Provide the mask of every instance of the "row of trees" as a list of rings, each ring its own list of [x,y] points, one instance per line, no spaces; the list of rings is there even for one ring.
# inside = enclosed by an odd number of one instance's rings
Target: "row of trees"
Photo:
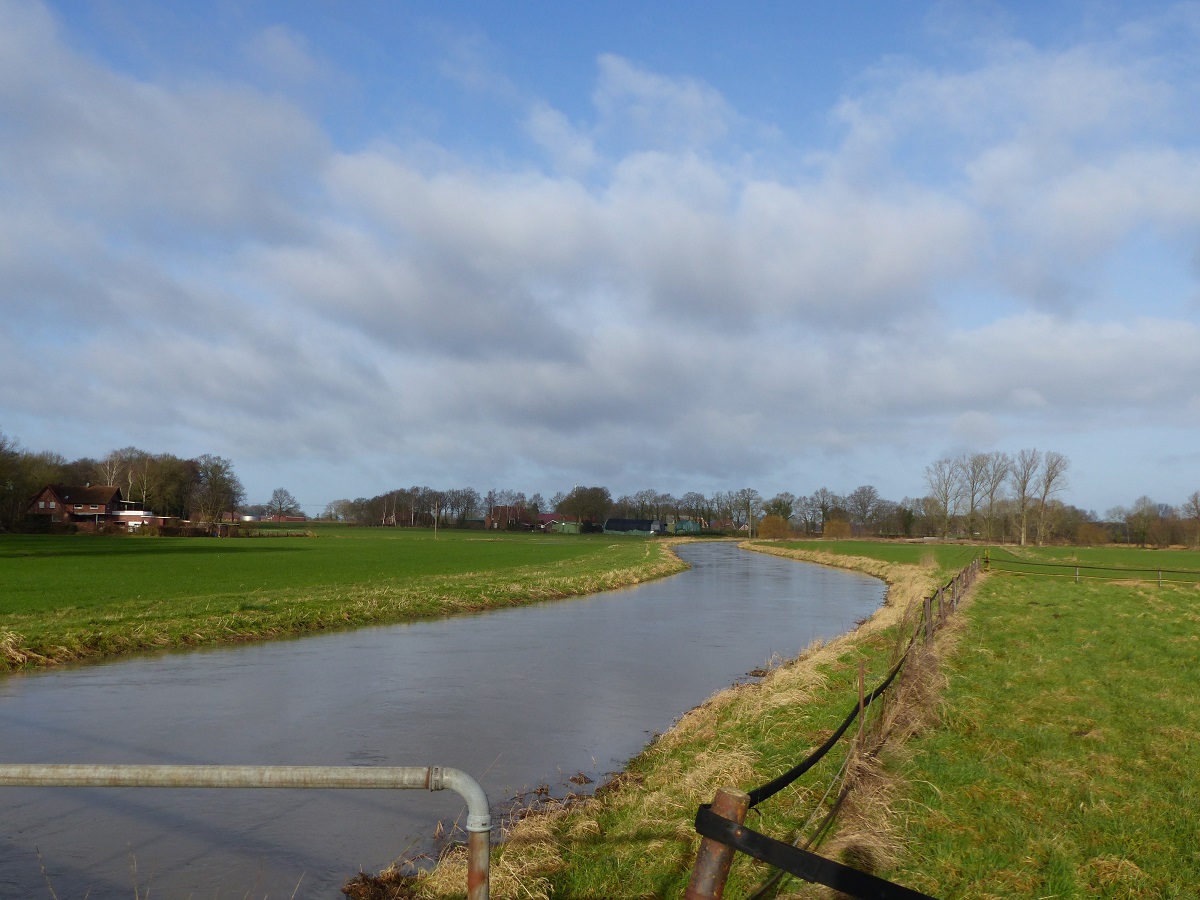
[[[873,485],[862,485],[843,496],[823,487],[807,495],[782,492],[768,499],[749,487],[706,495],[694,491],[678,496],[649,489],[614,498],[606,487],[578,486],[547,499],[513,490],[438,489],[422,486],[394,489],[374,497],[329,502],[323,515],[327,519],[365,525],[461,527],[500,508],[514,522],[534,522],[540,512],[551,512],[578,521],[601,523],[608,517],[697,521],[710,529],[771,536],[790,534],[840,536],[938,536],[1042,544],[1055,540],[1083,543],[1123,542],[1159,546],[1200,542],[1200,490],[1175,507],[1140,496],[1131,507],[1111,508],[1104,517],[1063,503],[1057,498],[1067,487],[1070,461],[1063,453],[1023,449],[1014,454],[997,451],[940,459],[925,468],[926,495],[886,500]],[[282,517],[298,515],[301,507],[288,490],[276,488],[269,503],[246,507],[244,490],[230,460],[207,453],[191,460],[126,446],[99,459],[83,458],[69,461],[59,454],[27,451],[0,431],[0,528],[22,520],[29,500],[45,483],[120,485],[125,498],[163,515],[214,521],[237,512]]]
[[[939,534],[947,536],[957,520],[961,520],[967,536],[992,540],[999,515],[1015,510],[1015,521],[1019,524],[1018,541],[1022,546],[1028,542],[1031,520],[1036,516],[1037,541],[1041,545],[1050,535],[1054,520],[1046,518],[1056,510],[1050,501],[1067,486],[1066,475],[1070,462],[1065,455],[1053,451],[1044,453],[1032,448],[1020,450],[1014,457],[1004,452],[976,453],[941,459],[925,468],[925,480],[929,489],[927,513],[939,521]]]
[[[1195,491],[1178,506],[1154,502],[1149,496],[1139,497],[1131,507],[1116,507],[1107,511],[1105,518],[1110,525],[1111,539],[1117,542],[1159,547],[1187,544],[1200,548],[1200,491]]]
[[[0,433],[0,527],[9,527],[23,519],[29,499],[46,484],[98,484],[119,486],[124,497],[160,515],[216,521],[240,508],[245,498],[244,490],[230,460],[209,453],[189,460],[165,453],[154,454],[132,447],[115,450],[100,459],[84,458],[69,460],[57,453],[27,451],[16,440]]]
[[[767,499],[749,487],[709,495],[693,492],[678,496],[649,489],[614,498],[605,486],[579,486],[545,500],[538,494],[493,490],[484,495],[470,488],[441,491],[426,487],[400,488],[372,498],[335,501],[326,510],[326,517],[366,525],[455,526],[480,517],[497,507],[527,511],[523,521],[532,521],[538,512],[552,512],[574,520],[601,523],[608,517],[669,520],[692,519],[711,529],[769,536],[801,535],[909,537],[936,536],[1025,543],[1059,541],[1086,543],[1125,542],[1162,545],[1200,542],[1200,491],[1176,508],[1141,497],[1131,509],[1117,508],[1101,520],[1095,513],[1063,503],[1058,497],[1068,486],[1069,459],[1062,453],[1029,448],[1011,454],[999,451],[940,459],[925,468],[926,495],[889,501],[873,485],[862,485],[845,495],[823,487],[809,494],[779,493]]]

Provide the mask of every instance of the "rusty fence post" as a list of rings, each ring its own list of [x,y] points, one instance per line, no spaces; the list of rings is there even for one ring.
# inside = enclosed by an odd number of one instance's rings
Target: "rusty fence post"
[[[685,894],[685,900],[721,900],[728,875],[736,850],[715,840],[705,837],[701,842]],[[713,813],[742,825],[749,808],[750,796],[746,793],[736,789],[722,788],[717,791],[711,808]]]

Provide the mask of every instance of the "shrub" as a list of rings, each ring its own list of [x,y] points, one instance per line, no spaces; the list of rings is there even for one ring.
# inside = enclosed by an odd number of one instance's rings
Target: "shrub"
[[[768,515],[758,524],[758,537],[765,539],[780,539],[789,537],[791,532],[787,520],[778,515]]]
[[[826,539],[835,540],[844,540],[849,539],[852,535],[851,524],[847,521],[838,519],[834,519],[825,523],[823,534]]]

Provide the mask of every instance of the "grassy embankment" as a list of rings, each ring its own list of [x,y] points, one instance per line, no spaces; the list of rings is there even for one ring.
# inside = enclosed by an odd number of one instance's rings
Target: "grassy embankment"
[[[1200,718],[1195,703],[1200,665],[1200,597],[1196,586],[1074,581],[1075,564],[1200,570],[1200,555],[1117,548],[1021,550],[1023,558],[1064,563],[1057,577],[989,576],[939,637],[941,698],[924,696],[925,725],[915,738],[884,751],[881,768],[870,767],[822,851],[942,898],[1093,897],[1194,897],[1200,880],[1200,809],[1195,774],[1200,768]],[[869,684],[876,682],[895,646],[899,608],[969,560],[967,547],[845,543],[762,546],[766,550],[870,571],[894,582],[890,605],[859,631],[778,669],[761,683],[723,692],[690,714],[631,763],[617,787],[575,807],[518,823],[508,844],[494,851],[496,897],[633,898],[681,896],[698,840],[691,826],[696,807],[723,784],[749,789],[785,770],[822,740],[854,701],[857,659],[866,659]],[[767,802],[748,824],[772,837],[794,837],[813,812],[828,804],[820,796],[845,755],[838,751],[791,789]],[[415,885],[419,896],[460,895],[464,877],[453,862]],[[741,857],[735,863],[725,896],[746,897],[769,876],[761,866]],[[788,878],[779,897],[827,897],[820,889]]]
[[[144,650],[254,640],[326,629],[431,618],[584,594],[659,577],[685,568],[661,543],[601,536],[568,536],[449,531],[412,530],[323,527],[314,536],[243,539],[0,535],[0,671]]]

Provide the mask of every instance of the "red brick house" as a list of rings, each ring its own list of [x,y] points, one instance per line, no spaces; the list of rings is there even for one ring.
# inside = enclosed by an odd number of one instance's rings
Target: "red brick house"
[[[120,489],[115,486],[79,486],[52,484],[44,487],[29,503],[26,513],[31,517],[46,517],[50,522],[98,525],[118,522],[122,498]]]

